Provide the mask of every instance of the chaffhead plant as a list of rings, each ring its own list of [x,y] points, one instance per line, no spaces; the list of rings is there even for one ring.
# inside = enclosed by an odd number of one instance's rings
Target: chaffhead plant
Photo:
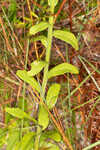
[[[11,108],[7,107],[5,112],[7,112],[15,117],[17,117],[20,119],[28,119],[31,121],[33,121],[36,126],[36,134],[31,131],[25,134],[24,135],[19,143],[17,144],[16,149],[21,149],[21,150],[25,148],[22,144],[28,143],[30,140],[30,146],[26,146],[29,148],[24,149],[32,149],[37,150],[41,149],[41,150],[46,148],[50,150],[59,150],[59,147],[55,144],[51,142],[46,142],[46,139],[49,138],[53,139],[54,141],[59,142],[62,140],[66,143],[70,150],[72,150],[73,149],[69,141],[65,135],[64,134],[63,135],[61,129],[59,132],[59,127],[56,126],[56,129],[58,128],[58,132],[57,130],[46,131],[45,129],[48,127],[49,123],[50,117],[52,118],[52,114],[50,112],[56,104],[58,96],[60,91],[61,85],[57,83],[53,83],[48,89],[48,92],[46,89],[47,84],[49,79],[57,76],[65,74],[65,73],[78,74],[79,72],[78,68],[66,62],[59,64],[54,67],[50,69],[49,70],[52,41],[53,37],[54,37],[63,41],[69,44],[76,50],[78,50],[78,42],[76,38],[72,33],[65,30],[54,30],[53,27],[55,19],[54,12],[56,4],[57,6],[58,0],[48,0],[49,10],[51,15],[49,17],[48,21],[42,21],[37,24],[32,26],[29,30],[30,39],[31,38],[33,38],[33,41],[41,41],[43,45],[44,45],[46,49],[45,60],[41,60],[37,59],[31,63],[31,68],[29,71],[25,70],[18,70],[16,74],[21,79],[26,83],[27,83],[32,87],[33,91],[33,94],[35,91],[35,95],[40,97],[39,107],[38,114],[38,118],[37,120],[32,117],[22,109],[18,108]],[[38,79],[36,81],[36,75],[42,71],[43,69],[43,78],[41,84]],[[47,37],[43,35],[44,31],[48,32],[47,33]],[[36,33],[41,33],[37,37],[38,34]],[[54,122],[55,124],[56,125],[56,122]]]

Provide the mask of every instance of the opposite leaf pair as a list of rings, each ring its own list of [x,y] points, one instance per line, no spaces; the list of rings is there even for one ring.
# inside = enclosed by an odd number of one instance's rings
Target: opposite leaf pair
[[[39,61],[37,60],[32,63],[31,64],[31,69],[30,71],[22,70],[18,70],[17,72],[17,76],[18,76],[24,81],[29,84],[40,93],[40,87],[38,83],[33,76],[37,75],[45,66],[47,63],[44,61]],[[63,75],[65,73],[69,73],[78,74],[79,71],[78,70],[76,67],[70,64],[66,63],[61,63],[63,64],[60,64],[56,66],[49,71],[48,72],[48,79],[51,79],[49,78],[57,76],[59,75]]]
[[[78,44],[77,40],[74,35],[74,34],[71,33],[71,32],[60,30],[55,30],[54,29],[53,34],[54,37],[66,42],[67,43],[72,45],[72,47],[76,49],[77,51],[78,49]],[[50,23],[44,22],[40,22],[40,23],[35,25],[30,28],[29,34],[31,35],[35,35],[35,34],[44,30],[48,28],[49,24]],[[42,35],[42,36],[37,37],[36,39],[36,36],[33,40],[33,41],[40,40],[46,48],[47,46],[46,42],[47,44],[47,38],[46,37]]]

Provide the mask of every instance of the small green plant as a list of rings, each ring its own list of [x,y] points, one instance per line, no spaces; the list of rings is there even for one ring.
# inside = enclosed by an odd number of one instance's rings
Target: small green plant
[[[9,4],[10,2],[8,9],[8,14],[10,23],[11,22],[15,22],[16,18],[16,14],[17,8],[16,0],[9,0]]]
[[[40,98],[39,108],[38,115],[38,119],[36,120],[23,110],[19,108],[12,108],[6,107],[6,112],[14,117],[18,118],[19,119],[24,119],[27,124],[27,120],[28,120],[32,121],[35,126],[37,127],[36,132],[31,131],[29,130],[25,130],[27,131],[26,133],[23,127],[22,130],[23,135],[20,139],[18,138],[20,133],[19,130],[15,130],[16,137],[12,132],[11,127],[7,127],[9,128],[9,136],[11,136],[13,140],[11,142],[11,138],[9,138],[9,143],[7,149],[7,150],[11,150],[11,147],[14,147],[14,150],[33,150],[31,149],[38,150],[46,149],[51,150],[59,150],[59,147],[55,144],[51,142],[47,142],[45,141],[49,138],[55,141],[56,142],[60,142],[61,140],[61,135],[56,130],[46,131],[45,129],[48,127],[50,118],[49,115],[50,110],[52,110],[56,103],[61,88],[60,84],[56,83],[52,84],[48,89],[47,94],[46,91],[46,87],[49,79],[56,76],[65,74],[66,73],[78,74],[79,73],[78,68],[66,62],[58,65],[53,68],[49,70],[52,42],[52,38],[54,37],[61,40],[66,42],[67,43],[73,45],[71,46],[77,50],[78,50],[78,44],[77,40],[74,35],[70,32],[61,30],[53,30],[54,20],[54,15],[50,15],[49,18],[48,22],[44,21],[41,22],[35,25],[30,28],[29,33],[30,36],[35,35],[39,32],[42,33],[41,31],[47,30],[47,37],[43,35],[32,37],[34,42],[35,41],[40,40],[42,43],[46,48],[46,53],[45,60],[35,60],[35,61],[31,63],[31,69],[30,71],[22,70],[18,70],[16,74],[21,79],[25,82],[27,83],[34,89],[33,92],[36,92]],[[48,4],[50,9],[50,14],[54,14],[54,9],[58,2],[58,0],[48,0]],[[35,76],[43,70],[44,68],[44,73],[42,83],[41,85],[38,80],[36,80]],[[18,126],[17,125],[15,121],[12,125],[14,129]],[[72,150],[72,148],[71,144],[67,141],[67,144],[71,150]]]

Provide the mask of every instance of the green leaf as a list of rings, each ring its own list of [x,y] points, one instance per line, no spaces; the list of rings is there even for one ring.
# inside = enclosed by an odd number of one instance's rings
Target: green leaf
[[[0,149],[2,149],[2,147],[7,143],[5,142],[6,140],[5,141],[6,137],[2,137],[1,139],[0,137]]]
[[[18,141],[19,143],[20,131],[19,129],[18,131],[18,127],[19,123],[16,121],[12,121],[14,122],[10,123],[9,127],[8,125],[7,139],[6,138],[7,146],[7,150],[15,149],[14,148],[16,145]]]
[[[47,47],[47,38],[44,36],[39,36],[35,37],[32,41],[35,41],[33,42],[37,41],[41,41],[44,46]]]
[[[55,84],[57,83],[53,84],[52,84],[47,93],[46,102],[49,109],[51,109],[55,106],[58,96],[60,89],[60,84]]]
[[[39,19],[39,17],[35,14],[37,13],[35,13],[32,11],[31,10],[31,15],[36,18]]]
[[[92,147],[100,146],[100,140],[98,140],[98,141],[92,144],[91,144],[82,150],[89,150],[96,149]]]
[[[17,74],[18,78],[19,77],[24,81],[30,85],[39,92],[40,92],[40,87],[37,81],[32,77],[28,76],[28,74],[26,70],[18,70],[16,74]]]
[[[22,140],[21,143],[20,150],[26,150],[31,150],[32,149],[32,147],[31,148],[31,149],[30,148],[30,144],[31,146],[34,145],[33,144],[33,140],[34,142],[33,138],[35,134],[36,133],[30,132],[24,135]]]
[[[7,128],[0,128],[0,139],[4,136],[5,136],[7,132]]]
[[[16,0],[9,0],[10,4],[8,8],[8,15],[9,21],[14,21],[15,17],[16,17],[17,5]]]
[[[29,23],[32,24],[33,20],[27,17],[23,17],[24,20]]]
[[[70,64],[66,63],[61,63],[63,64],[60,64],[51,69],[48,73],[48,78],[50,78],[58,75],[62,75],[66,73],[69,73],[78,74],[79,72],[77,68],[77,67],[74,66]]]
[[[17,100],[17,104],[18,108],[22,109],[23,101],[23,97],[19,97],[18,102]],[[24,99],[24,111],[27,111],[27,105],[28,107],[27,99]]]
[[[44,61],[39,61],[37,60],[32,63],[31,64],[31,70],[27,72],[28,76],[34,76],[40,72],[45,66],[47,63]]]
[[[7,133],[8,129],[6,128],[0,128],[0,148],[2,148],[2,146],[6,144],[6,136],[8,132]]]
[[[26,113],[21,110],[22,109],[16,108],[12,108],[6,107],[5,111],[11,115],[20,119],[22,119],[26,117],[27,116]]]
[[[64,41],[69,44],[73,46],[72,47],[76,49],[77,51],[79,49],[78,44],[78,42],[75,36],[73,36],[75,35],[71,33],[71,32],[59,30],[55,30],[53,33],[53,36],[63,41]]]
[[[56,6],[58,2],[58,0],[48,0],[48,2],[49,6],[53,6],[52,5]]]
[[[49,142],[47,142],[49,143],[45,142],[40,145],[40,149],[55,150],[60,150],[60,148],[56,145]]]
[[[10,131],[8,135],[7,144],[7,149],[5,150],[10,150],[14,148],[16,144],[19,140],[19,132],[17,131],[12,130],[14,131]]]
[[[25,134],[22,139],[21,142],[18,143],[15,149],[16,150],[31,150],[33,146],[33,140],[34,142],[33,138],[35,134],[36,133],[30,132],[26,134]]]
[[[18,108],[11,108],[7,107],[6,106],[5,111],[11,115],[20,119],[24,119],[25,118],[31,120],[36,123],[37,123],[37,121],[31,117],[25,112],[22,110]]]
[[[49,138],[57,142],[60,142],[61,141],[61,137],[59,133],[55,130],[50,130],[52,131],[46,131],[42,133],[40,138],[40,142],[43,141],[44,141]]]
[[[44,128],[42,128],[44,131],[45,127],[46,129],[49,123],[49,118],[47,110],[46,110],[42,104],[41,103],[39,107],[38,120],[38,124],[42,126]]]
[[[30,28],[29,33],[30,35],[34,35],[39,32],[44,30],[49,27],[47,26],[50,25],[46,22],[40,22],[40,23],[35,25]]]
[[[15,26],[17,28],[24,28],[26,25],[26,23],[19,21],[21,22],[16,23]]]

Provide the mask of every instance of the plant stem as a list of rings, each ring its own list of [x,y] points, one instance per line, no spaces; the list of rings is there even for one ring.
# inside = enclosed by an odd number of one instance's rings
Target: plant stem
[[[41,94],[41,98],[44,99],[45,94],[45,90],[48,78],[47,76],[48,72],[50,57],[52,44],[52,40],[53,26],[54,18],[55,17],[51,16],[50,15],[49,20],[48,35],[47,40],[48,46],[47,44],[46,55],[45,60],[47,63],[47,64],[44,69],[44,74],[42,86],[42,90],[43,90]],[[40,131],[41,128],[38,126],[37,129],[37,135],[35,139],[35,145],[34,146],[35,150],[38,150],[39,146]],[[54,6],[51,6],[50,11],[51,9],[51,14],[55,13],[54,12]]]
[[[49,19],[48,35],[47,41],[48,45],[47,43],[46,55],[45,60],[47,63],[47,64],[44,69],[44,74],[42,86],[43,93],[42,94],[44,95],[42,95],[44,99],[46,85],[47,83],[48,77],[47,77],[50,60],[50,58],[52,43],[52,38],[53,34],[52,36],[53,32],[53,28],[54,18],[53,16],[50,16]],[[54,12],[54,7],[52,4],[50,8],[51,14],[55,13]]]
[[[42,97],[43,98],[45,94],[45,90],[48,78],[47,76],[48,72],[50,58],[52,43],[52,37],[53,29],[54,17],[52,16],[50,16],[49,19],[48,35],[47,42],[48,43],[46,51],[46,55],[45,60],[47,63],[47,64],[44,69],[44,74],[42,86],[43,93],[41,94],[43,94]],[[54,8],[55,7],[51,8],[51,12],[53,15],[54,11]]]
[[[26,83],[24,81],[23,88],[23,93],[22,106],[22,110],[24,111],[25,97]],[[26,71],[27,67],[28,58],[29,46],[29,38],[28,40],[27,47],[26,54],[25,67],[24,67]],[[24,119],[22,119],[21,122],[21,127],[20,134],[22,140],[22,131],[24,124]]]
[[[39,142],[41,129],[39,125],[37,128],[37,134],[35,140],[34,146],[35,150],[38,150],[39,146]]]

